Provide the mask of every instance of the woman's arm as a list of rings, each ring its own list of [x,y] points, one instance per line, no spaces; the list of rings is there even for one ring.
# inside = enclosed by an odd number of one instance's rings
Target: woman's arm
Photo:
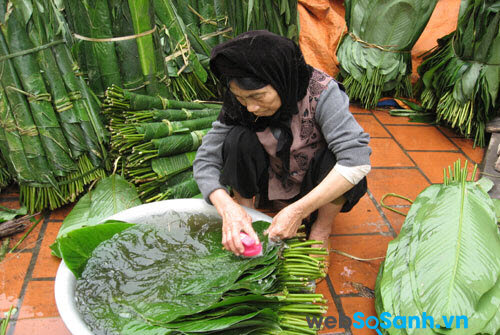
[[[311,213],[328,203],[340,198],[344,193],[348,191],[370,171],[370,165],[369,156],[372,150],[368,147],[369,136],[356,121],[349,110],[349,100],[346,94],[341,90],[336,82],[332,81],[320,97],[316,109],[316,122],[320,127],[328,148],[334,153],[337,162],[335,166],[323,180],[312,190],[306,195],[297,201],[286,207],[275,216],[272,224],[268,230],[269,238],[289,238],[295,236],[297,230],[300,226],[303,219],[308,217]]]
[[[214,205],[223,221],[223,236],[222,243],[226,249],[231,251],[237,255],[243,253],[244,249],[239,236],[240,231],[244,231],[258,243],[259,240],[251,225],[252,221],[251,217],[246,213],[245,209],[232,199],[224,186],[219,181],[223,164],[222,149],[227,133],[233,128],[217,121],[213,123],[212,128],[203,138],[202,144],[198,150],[193,166],[194,176],[198,184],[200,190],[206,201]]]
[[[276,238],[285,239],[295,236],[303,220],[316,210],[330,202],[332,202],[339,198],[345,193],[355,186],[346,179],[333,168],[328,174],[316,187],[303,197],[295,202],[289,205],[279,212],[273,219],[272,224],[267,231],[270,239]]]
[[[196,157],[193,163],[193,169],[194,177],[205,200],[209,203],[211,203],[209,197],[212,192],[218,189],[226,190],[225,186],[220,183],[219,181],[223,164],[222,150],[225,139],[232,127],[224,124],[216,120],[212,125],[212,129],[202,138],[202,145],[197,149]]]

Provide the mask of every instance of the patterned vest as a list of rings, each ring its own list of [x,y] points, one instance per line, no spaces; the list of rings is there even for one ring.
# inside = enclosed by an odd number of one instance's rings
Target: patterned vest
[[[298,102],[298,113],[292,117],[291,124],[291,129],[293,140],[290,150],[290,174],[284,186],[278,177],[282,170],[281,161],[276,155],[278,141],[269,127],[263,131],[256,133],[261,143],[266,151],[269,155],[270,162],[269,171],[269,182],[268,195],[270,200],[281,199],[290,199],[299,194],[302,181],[306,173],[312,159],[317,151],[325,147],[326,143],[320,129],[315,120],[315,113],[319,97],[333,78],[314,68],[309,84],[307,92],[304,98]]]

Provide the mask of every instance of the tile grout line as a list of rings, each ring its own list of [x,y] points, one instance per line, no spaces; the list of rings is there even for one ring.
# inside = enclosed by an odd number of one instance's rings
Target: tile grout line
[[[391,137],[404,153],[410,160],[415,166],[416,168],[421,174],[429,183],[431,185],[433,184],[430,180],[423,172],[418,165],[408,153],[406,149],[397,141],[392,133],[387,129],[386,125],[381,122],[376,115],[372,112],[372,113],[374,117],[384,129],[385,130],[389,133]]]
[[[390,126],[396,126],[413,127],[436,127],[436,126],[429,124],[392,124],[388,123],[385,125]]]
[[[30,282],[31,281],[41,281],[39,282],[48,281],[55,281],[56,278],[54,277],[34,277],[36,278],[31,278]]]
[[[416,167],[403,167],[405,166],[398,167],[393,166],[391,167],[371,167],[372,170],[379,170],[383,169],[392,170],[417,170],[419,169],[415,166]]]
[[[328,288],[338,312],[339,320],[343,320],[347,319],[347,316],[344,311],[340,297],[335,293],[335,290],[331,281],[329,274],[325,277],[325,278]],[[345,327],[345,335],[352,335],[351,325],[349,324],[347,330]]]
[[[408,152],[426,153],[430,152],[447,153],[464,153],[459,150],[431,150],[417,149],[414,149],[410,150],[405,150]]]
[[[436,127],[440,133],[448,139],[454,146],[458,148],[458,152],[464,155],[470,162],[474,162],[475,163],[479,166],[481,162],[479,163],[474,160],[473,160],[465,153],[461,147],[456,144],[453,140],[454,139],[450,137],[443,131],[438,127]],[[484,159],[484,153],[483,155],[483,161]],[[458,137],[459,139],[462,137]]]
[[[50,213],[46,213],[44,216],[43,222],[38,236],[36,245],[33,251],[33,253],[22,285],[17,304],[17,315],[9,324],[9,330],[7,331],[7,335],[13,335],[18,321],[18,318],[29,282],[32,280],[32,276],[41,247],[42,242],[48,223],[50,217]]]
[[[370,232],[366,233],[361,233],[343,234],[330,234],[329,237],[348,237],[353,236],[351,237],[360,236],[387,236],[387,233],[389,232]]]
[[[394,238],[398,237],[397,236],[397,234],[394,228],[383,211],[381,206],[380,205],[376,200],[370,190],[368,188],[367,193],[368,195],[374,205],[384,221],[388,227],[389,231]]]
[[[0,202],[4,202],[17,201],[19,200],[19,197],[9,196],[5,196],[7,197],[0,197]]]

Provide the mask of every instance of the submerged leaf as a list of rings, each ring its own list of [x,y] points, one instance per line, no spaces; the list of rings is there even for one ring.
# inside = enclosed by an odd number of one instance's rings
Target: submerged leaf
[[[137,225],[121,232],[98,246],[77,284],[76,295],[80,312],[96,334],[101,334],[100,330],[108,329],[120,334],[122,329],[132,327],[131,322],[136,319],[167,328],[176,328],[174,321],[180,317],[201,312],[218,303],[223,295],[238,279],[245,271],[268,261],[267,254],[277,259],[277,255],[267,243],[263,244],[264,256],[255,258],[240,258],[221,248],[222,230],[219,219],[211,219],[203,215],[194,215],[185,221],[174,216],[166,222],[159,222],[154,225]],[[204,324],[181,325],[183,330],[192,331],[197,327],[210,327],[208,322]],[[270,224],[266,222],[254,222],[254,227],[260,234]],[[229,326],[237,319],[225,319],[219,321]],[[218,320],[210,325],[216,331]],[[238,322],[258,315],[240,318]]]
[[[98,225],[80,228],[71,231],[58,239],[58,248],[66,265],[78,279],[86,266],[88,260],[91,256],[93,251],[100,243],[109,239],[116,234],[134,225],[132,224],[114,220],[110,220]]]

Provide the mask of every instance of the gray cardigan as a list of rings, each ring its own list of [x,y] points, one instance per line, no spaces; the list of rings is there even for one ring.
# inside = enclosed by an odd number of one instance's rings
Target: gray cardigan
[[[329,84],[327,89],[321,93],[317,104],[315,117],[324,137],[329,149],[333,152],[337,160],[337,164],[347,167],[354,167],[370,165],[369,157],[371,153],[369,145],[369,135],[365,133],[349,111],[349,100],[346,94],[341,90],[333,79]],[[228,126],[216,120],[212,125],[212,129],[204,136],[202,144],[198,150],[193,164],[194,172],[194,177],[205,200],[210,204],[209,195],[218,188],[228,189],[219,182],[221,170],[223,166],[222,149],[226,135],[233,126]]]

